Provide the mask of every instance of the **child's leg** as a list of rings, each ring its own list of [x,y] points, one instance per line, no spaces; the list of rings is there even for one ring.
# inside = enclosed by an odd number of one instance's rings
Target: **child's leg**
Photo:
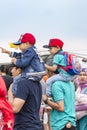
[[[47,96],[51,96],[51,87],[52,83],[58,80],[66,81],[66,79],[62,76],[64,75],[57,74],[49,78],[46,82],[46,94]]]
[[[74,79],[74,76],[66,76],[63,74],[59,74],[62,78],[63,76],[63,81],[67,81],[65,82],[70,81]]]

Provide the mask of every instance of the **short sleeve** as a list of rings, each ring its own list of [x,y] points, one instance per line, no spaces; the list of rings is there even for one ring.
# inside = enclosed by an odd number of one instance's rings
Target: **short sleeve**
[[[53,64],[60,65],[66,66],[65,65],[65,60],[63,55],[58,54],[56,55],[55,55],[53,60]]]
[[[14,94],[15,98],[19,98],[25,100],[26,100],[29,95],[29,88],[27,86],[27,82],[22,80],[18,82],[16,94],[15,95]]]
[[[58,82],[56,82],[52,84],[52,93],[54,101],[57,102],[64,99],[64,95],[62,86],[60,82],[59,81],[59,85]]]

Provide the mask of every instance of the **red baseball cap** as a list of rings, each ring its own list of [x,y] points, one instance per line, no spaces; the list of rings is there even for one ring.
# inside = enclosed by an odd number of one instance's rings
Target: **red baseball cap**
[[[25,33],[25,34],[20,36],[19,40],[17,42],[13,42],[13,44],[18,45],[22,43],[24,43],[28,42],[32,45],[34,45],[36,41],[35,37],[30,33]]]
[[[54,39],[50,39],[49,42],[49,44],[47,45],[42,46],[45,48],[54,47],[58,47],[62,48],[64,44],[62,40],[55,38]]]

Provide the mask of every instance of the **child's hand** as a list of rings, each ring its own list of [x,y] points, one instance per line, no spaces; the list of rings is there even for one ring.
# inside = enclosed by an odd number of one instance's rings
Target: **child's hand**
[[[0,47],[1,51],[1,53],[5,53],[9,54],[12,53],[4,48]]]
[[[0,48],[2,53],[6,53],[7,51],[7,50],[1,47]]]
[[[11,61],[13,63],[15,63],[17,59],[14,57],[13,57]]]

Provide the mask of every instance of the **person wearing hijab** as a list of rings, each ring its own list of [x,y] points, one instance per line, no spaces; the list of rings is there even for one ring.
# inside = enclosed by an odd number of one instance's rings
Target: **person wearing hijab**
[[[76,91],[76,109],[77,123],[77,130],[87,130],[87,69],[85,68],[83,68],[79,75],[77,77],[75,81],[76,87],[77,88]]]

